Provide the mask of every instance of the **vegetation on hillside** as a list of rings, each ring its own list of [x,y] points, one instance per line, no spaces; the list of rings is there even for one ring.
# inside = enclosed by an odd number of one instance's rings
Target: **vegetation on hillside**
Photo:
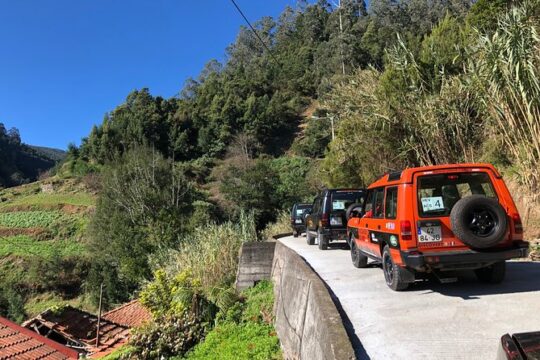
[[[235,293],[233,286],[239,248],[243,242],[261,239],[287,228],[287,211],[294,202],[311,201],[315,192],[325,186],[364,186],[387,171],[411,166],[467,161],[492,161],[508,176],[525,199],[521,204],[526,224],[538,203],[540,144],[539,72],[540,67],[539,0],[371,1],[368,10],[363,0],[342,0],[340,9],[322,0],[312,3],[301,0],[296,8],[286,8],[278,19],[265,17],[254,24],[270,53],[248,29],[242,27],[235,42],[228,47],[226,62],[209,61],[198,77],[187,81],[179,96],[168,99],[153,96],[147,88],[134,91],[84,138],[80,147],[70,146],[64,165],[56,169],[56,178],[80,178],[86,190],[45,192],[31,185],[0,193],[0,228],[15,243],[0,240],[0,267],[0,314],[21,320],[25,302],[35,309],[37,294],[47,304],[60,298],[67,302],[83,294],[96,305],[100,287],[103,283],[106,308],[138,296],[154,315],[155,322],[137,331],[122,357],[145,358],[185,356],[198,359],[231,354],[255,357],[279,356],[267,314],[250,319],[252,307]],[[3,133],[9,144],[17,143],[15,134]],[[93,192],[98,193],[95,211],[87,211],[94,202]],[[34,269],[44,270],[46,274],[37,280]]]
[[[50,169],[56,164],[57,156],[50,156],[51,152],[44,152],[43,149],[37,149],[22,143],[19,131],[15,128],[7,130],[2,122],[0,122],[0,189],[7,187],[28,183],[37,180],[38,176]]]
[[[65,179],[54,177],[43,181],[0,191],[0,315],[19,321],[45,310],[49,307],[67,303],[76,306],[91,307],[84,297],[83,283],[87,275],[89,262],[84,241],[85,228],[94,202],[92,193],[88,191],[80,179]]]
[[[274,297],[272,284],[267,281],[262,281],[253,288],[245,290],[241,295],[240,300],[218,321],[216,326],[208,333],[203,341],[187,354],[186,359],[201,360],[221,359],[226,360],[249,360],[253,359],[266,360],[280,360],[282,356],[278,338],[273,325],[273,311]]]

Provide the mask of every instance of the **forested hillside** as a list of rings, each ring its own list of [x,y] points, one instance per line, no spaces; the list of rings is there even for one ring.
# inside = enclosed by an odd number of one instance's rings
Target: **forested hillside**
[[[53,167],[59,159],[60,152],[50,149],[46,152],[44,148],[36,148],[23,144],[18,130],[14,128],[7,130],[4,125],[0,122],[0,189],[6,187],[14,186],[30,182],[37,180],[38,176]],[[51,155],[53,150],[56,156]]]
[[[187,80],[178,96],[167,99],[153,95],[149,89],[135,90],[84,137],[80,147],[70,146],[62,171],[90,182],[99,192],[95,212],[89,213],[89,223],[83,238],[87,263],[79,293],[97,304],[99,291],[104,284],[104,304],[108,307],[139,296],[155,317],[156,323],[139,331],[129,350],[133,357],[182,356],[212,328],[206,324],[233,318],[237,325],[244,324],[234,315],[242,301],[232,289],[239,246],[244,242],[260,239],[263,229],[276,220],[288,220],[284,212],[295,202],[312,200],[316,191],[326,186],[364,186],[388,171],[413,166],[454,162],[483,161],[495,163],[520,195],[518,201],[530,237],[535,235],[540,174],[540,46],[538,1],[472,0],[371,0],[368,8],[363,0],[342,0],[339,8],[323,0],[315,2],[300,1],[295,8],[286,8],[277,20],[267,16],[254,24],[265,46],[248,28],[241,28],[235,42],[227,48],[225,62],[210,61],[196,78]]]
[[[383,173],[408,166],[465,161],[491,161],[507,172],[526,193],[533,194],[537,184],[537,151],[538,83],[533,81],[538,72],[537,1],[513,8],[510,1],[371,1],[369,9],[362,0],[342,1],[340,9],[323,0],[314,3],[300,2],[296,8],[286,8],[278,19],[264,18],[254,23],[265,47],[248,28],[241,28],[236,41],[226,49],[226,62],[209,61],[196,79],[189,79],[176,97],[166,99],[151,95],[149,88],[131,92],[125,102],[107,114],[100,126],[95,126],[79,148],[70,148],[69,162],[80,172],[103,169],[103,190],[89,234],[94,250],[105,263],[94,266],[89,288],[94,289],[105,279],[115,283],[111,301],[120,300],[139,287],[140,282],[152,276],[148,257],[164,248],[175,247],[199,225],[236,218],[243,212],[252,212],[258,231],[277,218],[279,211],[298,201],[310,201],[317,189],[327,186],[364,186]],[[331,141],[331,118],[335,124],[335,139]],[[125,260],[117,251],[130,248]]]

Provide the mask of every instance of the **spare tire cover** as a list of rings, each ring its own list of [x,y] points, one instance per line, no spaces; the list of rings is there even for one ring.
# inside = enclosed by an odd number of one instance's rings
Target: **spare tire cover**
[[[506,213],[497,200],[486,197],[482,195],[472,195],[459,200],[454,206],[450,214],[452,229],[456,237],[465,244],[474,248],[483,249],[495,246],[503,240],[507,231],[508,222]]]
[[[346,213],[346,217],[347,221],[350,219],[353,214],[354,211],[361,211],[362,207],[362,204],[358,203],[353,203],[347,208]]]

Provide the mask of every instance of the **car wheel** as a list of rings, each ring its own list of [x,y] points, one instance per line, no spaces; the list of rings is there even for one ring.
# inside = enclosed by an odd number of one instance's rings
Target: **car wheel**
[[[355,241],[351,237],[350,242],[351,254],[351,258],[353,265],[357,268],[364,268],[368,265],[368,260],[367,256],[363,255],[356,245]]]
[[[320,229],[318,229],[317,234],[318,246],[320,250],[326,250],[328,249],[328,245],[326,237],[320,232]]]
[[[309,230],[306,230],[306,241],[308,245],[314,245],[314,239],[311,234]]]
[[[293,237],[297,238],[299,235],[298,231],[293,231]]]
[[[503,262],[498,262],[491,265],[487,267],[475,270],[475,274],[480,281],[495,284],[499,284],[504,280],[506,272],[506,261],[501,261]]]
[[[395,264],[390,253],[390,249],[386,245],[383,251],[382,262],[382,266],[384,274],[385,279],[387,284],[391,289],[395,291],[399,291],[407,289],[409,285],[409,283],[403,281],[403,277],[402,273],[404,270],[399,266]]]
[[[505,237],[508,225],[506,212],[502,207],[497,200],[480,195],[472,195],[459,200],[454,206],[450,214],[450,218],[453,232],[462,242],[474,248],[481,249],[489,248],[494,246],[501,242]]]

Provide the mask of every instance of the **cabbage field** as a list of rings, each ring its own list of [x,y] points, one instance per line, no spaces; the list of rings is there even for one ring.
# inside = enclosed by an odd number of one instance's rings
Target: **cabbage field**
[[[50,227],[65,215],[60,211],[22,211],[20,212],[16,212],[0,213],[0,227],[13,228],[43,228]]]

